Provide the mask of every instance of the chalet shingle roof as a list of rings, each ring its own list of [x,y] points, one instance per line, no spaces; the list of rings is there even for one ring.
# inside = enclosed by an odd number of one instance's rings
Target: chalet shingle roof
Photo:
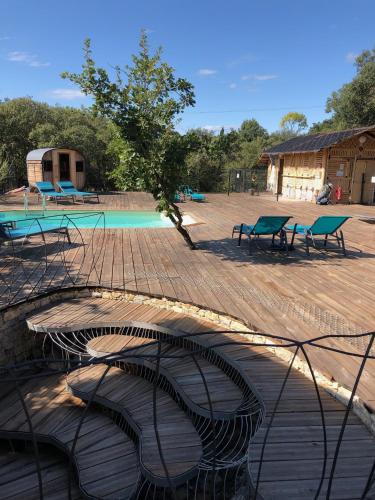
[[[272,147],[263,152],[265,155],[286,153],[309,152],[316,152],[334,145],[354,136],[362,134],[368,131],[375,130],[375,125],[370,127],[365,127],[334,132],[300,136],[296,137]]]

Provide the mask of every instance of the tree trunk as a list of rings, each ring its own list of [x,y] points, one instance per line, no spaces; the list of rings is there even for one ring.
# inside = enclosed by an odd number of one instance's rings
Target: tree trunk
[[[182,224],[182,216],[179,209],[177,205],[173,203],[170,204],[173,208],[174,213],[169,214],[168,216],[175,226],[178,232],[180,233],[191,250],[195,250],[197,248],[191,239],[191,238],[188,231],[187,230]]]

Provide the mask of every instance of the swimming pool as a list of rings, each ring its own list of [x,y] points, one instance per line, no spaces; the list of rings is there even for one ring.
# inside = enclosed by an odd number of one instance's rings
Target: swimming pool
[[[75,226],[81,229],[88,229],[104,227],[109,228],[164,228],[173,227],[172,222],[166,217],[158,212],[142,211],[85,211],[49,210],[44,212],[33,210],[28,211],[26,215],[24,211],[19,210],[12,211],[0,212],[0,222],[12,221],[16,221],[16,226],[20,228],[36,224],[38,219],[43,222],[43,227],[59,224],[64,225]]]

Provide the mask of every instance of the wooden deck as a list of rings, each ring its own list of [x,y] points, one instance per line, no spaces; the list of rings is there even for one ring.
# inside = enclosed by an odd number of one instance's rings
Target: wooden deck
[[[66,389],[65,376],[51,376],[30,381],[20,387],[36,440],[55,445],[68,454],[72,450],[77,431],[79,431],[79,438],[73,454],[73,461],[81,489],[85,496],[98,499],[104,498],[129,498],[137,488],[139,477],[139,469],[136,452],[133,442],[114,424],[110,418],[92,409],[89,418],[84,418],[84,406],[81,400],[72,396]],[[32,440],[32,435],[27,415],[22,405],[18,392],[15,388],[9,395],[1,400],[0,421],[0,435],[1,439]],[[18,481],[13,475],[13,481]]]
[[[253,197],[243,194],[209,194],[207,203],[188,202],[181,204],[181,209],[195,218],[199,224],[190,227],[191,236],[199,249],[191,252],[175,229],[108,229],[103,237],[99,230],[96,235],[96,271],[90,271],[91,256],[87,256],[87,266],[81,269],[81,279],[78,283],[100,284],[107,287],[167,297],[219,311],[238,318],[258,330],[303,341],[327,334],[352,335],[374,330],[375,240],[375,225],[361,221],[367,217],[375,217],[375,207],[334,205],[324,207],[305,202],[285,201],[276,202],[272,197]],[[255,250],[249,257],[246,241],[239,248],[230,237],[233,223],[255,221],[260,214],[285,214],[293,216],[292,222],[311,223],[317,216],[325,214],[347,214],[354,217],[344,225],[348,258],[343,257],[338,251],[312,251],[309,258],[301,246],[288,256]],[[311,355],[315,366],[328,376],[351,388],[359,368],[359,361],[331,353],[322,352],[315,356],[316,348]],[[149,195],[142,193],[102,195],[99,209],[153,210],[154,202]],[[45,281],[45,287],[70,285],[65,268],[73,275],[81,260],[79,245],[65,252],[66,267],[61,262],[53,265]],[[370,374],[375,368],[375,360],[369,360],[358,394],[375,410],[375,394]],[[369,339],[347,337],[346,339],[325,341],[331,346],[363,354]],[[58,206],[67,210],[98,210],[95,204],[73,205],[65,202]],[[2,209],[21,208],[18,198],[12,198],[9,205],[2,205]],[[30,247],[28,262],[33,266],[32,257],[36,251],[36,244]],[[33,272],[30,279],[38,277],[38,272]]]
[[[36,500],[40,498],[40,493],[35,462],[35,456],[32,450],[15,451],[10,451],[9,447],[4,444],[0,446],[0,467],[1,473],[0,484],[1,498],[4,500]],[[67,461],[64,457],[59,455],[56,449],[39,446],[39,453],[43,490],[43,498],[46,500],[68,500],[68,495],[69,473]],[[81,500],[82,496],[73,479],[71,482],[71,500]]]
[[[204,341],[217,349],[245,372],[256,388],[266,407],[266,414],[262,426],[255,434],[250,446],[249,469],[253,484],[257,482],[259,473],[259,493],[266,499],[292,500],[313,499],[320,480],[324,461],[324,441],[321,412],[313,383],[293,368],[278,404],[278,398],[288,366],[263,347],[237,345],[244,339],[236,334],[217,333],[203,335]],[[102,322],[140,321],[186,333],[206,332],[219,329],[208,322],[171,311],[161,310],[150,306],[96,298],[98,299],[79,299],[61,302],[30,317],[28,322],[38,331],[65,329],[70,326]],[[375,442],[361,421],[351,411],[341,446],[332,488],[331,498],[344,499],[360,499],[375,457]],[[333,457],[345,412],[345,407],[322,390],[320,390],[326,425],[328,458],[320,499],[325,497]],[[262,466],[259,470],[263,442],[267,426],[274,410],[275,414],[264,452]],[[224,341],[231,341],[229,345],[216,346]]]

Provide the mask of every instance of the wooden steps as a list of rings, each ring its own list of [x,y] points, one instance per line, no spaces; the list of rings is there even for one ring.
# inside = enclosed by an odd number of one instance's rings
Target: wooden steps
[[[160,373],[165,376],[185,402],[194,412],[208,418],[211,417],[211,404],[214,418],[232,417],[240,406],[243,400],[243,394],[240,388],[219,368],[198,354],[193,357],[189,354],[193,351],[162,341],[161,346]],[[156,356],[158,352],[158,342],[149,338],[130,335],[109,334],[96,337],[88,341],[86,348],[88,353],[94,357],[102,357],[125,350],[129,352],[129,358],[124,358],[128,362],[143,365],[154,370],[156,369]],[[173,355],[177,358],[168,358]],[[133,354],[140,357],[132,357]]]
[[[34,452],[31,450],[20,452],[5,451],[0,451],[0,498],[3,500],[36,500],[40,498],[40,492]],[[44,500],[68,500],[69,477],[67,460],[55,451],[38,448],[39,459],[42,481],[42,490]],[[74,480],[74,476],[71,479],[71,500],[80,500],[82,496]]]
[[[158,388],[156,390],[156,408],[158,436],[156,435],[153,422],[153,384],[142,378],[126,373],[121,369],[100,364],[78,369],[69,374],[67,378],[67,384],[73,394],[85,400],[93,399],[96,403],[120,413],[137,434],[139,439],[140,464],[144,475],[156,484],[163,486],[180,484],[197,473],[199,463],[203,452],[201,440],[189,417],[180,409],[170,396]],[[98,381],[106,372],[105,377],[94,394]],[[161,454],[158,445],[158,437],[160,441]],[[167,470],[164,469],[163,459]]]
[[[49,328],[58,335],[59,329],[66,334],[70,325],[80,321],[83,315],[86,324],[105,320],[109,324],[112,318],[116,321],[147,322],[175,332],[191,333],[191,341],[201,345],[211,346],[215,352],[233,364],[252,383],[265,406],[265,418],[262,425],[256,431],[250,442],[248,468],[252,485],[256,485],[265,433],[273,411],[276,409],[272,427],[267,440],[260,477],[258,493],[266,500],[276,499],[281,500],[314,500],[324,461],[324,442],[322,421],[314,383],[296,369],[292,368],[279,404],[278,398],[289,366],[264,347],[238,344],[247,343],[247,338],[236,333],[218,332],[217,326],[203,319],[193,318],[183,314],[146,305],[99,299],[75,299],[59,303],[47,310],[34,314],[30,322],[36,331],[45,331]],[[375,455],[375,441],[362,422],[351,410],[341,445],[340,456],[331,495],[332,499],[339,500],[360,498]],[[327,437],[328,459],[328,472],[337,443],[346,407],[320,388],[320,394],[324,410]],[[325,499],[327,476],[324,481],[319,500]],[[353,459],[353,468],[349,465]],[[64,311],[69,310],[69,317]]]
[[[82,401],[74,397],[67,391],[64,376],[54,375],[29,382],[20,388],[29,414],[33,430],[37,440],[55,445],[68,454],[72,449],[77,431],[82,422],[73,456],[75,468],[83,494],[92,498],[130,498],[137,486],[139,478],[139,468],[134,443],[113,422],[110,418],[91,408],[83,420],[84,408]],[[30,440],[32,436],[26,415],[16,389],[10,395],[3,399],[0,412],[0,437],[12,439]]]

